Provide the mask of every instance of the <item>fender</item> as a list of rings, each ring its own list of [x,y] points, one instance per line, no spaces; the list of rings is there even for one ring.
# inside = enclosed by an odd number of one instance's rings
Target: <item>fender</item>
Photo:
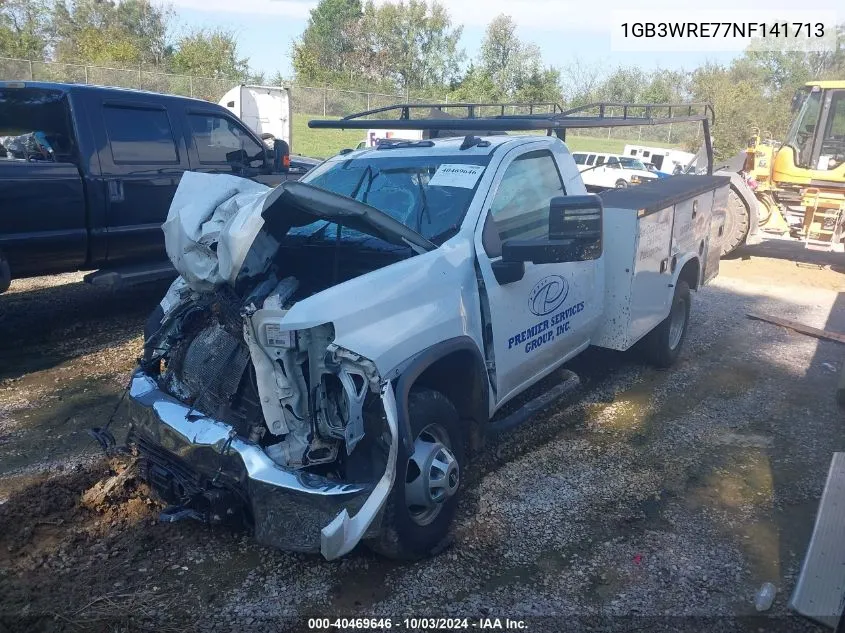
[[[409,456],[413,451],[413,443],[408,406],[409,393],[412,387],[421,375],[436,362],[455,352],[469,352],[486,388],[481,389],[481,397],[473,399],[472,416],[481,426],[487,422],[489,411],[489,387],[485,362],[475,342],[469,336],[457,336],[434,344],[411,358],[402,369],[395,385],[395,397],[398,419],[399,441]]]
[[[681,272],[690,261],[696,261],[698,264],[698,274],[694,284],[690,283],[690,288],[694,290],[700,288],[703,271],[702,259],[697,255],[693,253],[687,253],[674,260],[673,278],[671,286],[673,288],[677,286]]]

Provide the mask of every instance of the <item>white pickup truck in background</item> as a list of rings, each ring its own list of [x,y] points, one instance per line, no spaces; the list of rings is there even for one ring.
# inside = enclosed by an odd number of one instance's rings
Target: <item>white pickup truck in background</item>
[[[623,188],[644,183],[658,178],[657,174],[651,173],[640,160],[629,157],[611,154],[580,152],[574,152],[573,157],[580,172],[584,183],[590,191],[600,191],[612,188]]]
[[[183,179],[164,227],[169,256],[181,274],[146,325],[144,354],[129,386],[131,426],[128,441],[143,458],[142,474],[160,496],[174,504],[162,514],[165,520],[243,521],[264,544],[337,558],[363,541],[385,555],[408,559],[432,554],[443,544],[455,514],[465,466],[491,429],[510,427],[532,403],[504,417],[501,407],[591,345],[625,351],[639,343],[646,358],[664,368],[678,359],[689,323],[691,293],[717,274],[729,179],[710,175],[685,175],[590,196],[563,138],[567,128],[597,124],[595,116],[465,117],[459,125],[481,134],[437,139],[439,129],[455,129],[455,119],[411,119],[408,106],[396,106],[403,118],[374,121],[354,116],[338,121],[311,121],[311,127],[402,129],[423,128],[434,137],[344,152],[310,171],[302,180],[271,189],[236,177],[187,173]],[[608,126],[702,120],[707,133],[707,113],[675,117],[661,119],[599,118]],[[488,135],[506,130],[543,130],[545,126],[558,136]]]

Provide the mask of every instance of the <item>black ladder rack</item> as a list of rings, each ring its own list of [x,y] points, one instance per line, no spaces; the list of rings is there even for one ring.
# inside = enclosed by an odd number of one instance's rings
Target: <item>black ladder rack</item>
[[[715,119],[713,107],[706,103],[680,103],[647,104],[604,102],[593,103],[565,110],[555,102],[527,103],[418,103],[398,104],[352,114],[340,119],[309,121],[309,127],[316,129],[366,129],[419,130],[427,132],[431,138],[436,138],[441,131],[461,130],[461,135],[473,132],[488,133],[543,130],[564,140],[567,128],[625,127],[661,125],[690,122],[701,122],[708,161],[708,174],[712,174],[713,157],[710,125]],[[489,116],[478,116],[479,110],[496,108],[500,114]],[[508,108],[528,110],[528,114],[505,114]],[[399,115],[395,118],[368,118],[387,114]],[[465,116],[453,116],[450,111],[460,110]],[[415,118],[411,115],[421,111],[428,115]],[[621,116],[612,114],[621,110]]]

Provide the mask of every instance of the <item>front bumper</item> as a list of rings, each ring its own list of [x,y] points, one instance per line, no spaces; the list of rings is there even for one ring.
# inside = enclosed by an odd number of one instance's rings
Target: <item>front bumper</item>
[[[129,389],[130,433],[140,439],[139,448],[143,456],[143,444],[152,444],[160,455],[162,450],[182,468],[186,467],[207,481],[237,490],[248,499],[257,540],[264,544],[289,550],[321,553],[330,560],[348,553],[363,538],[376,535],[380,529],[382,510],[393,484],[398,443],[395,400],[392,387],[388,381],[383,385],[381,395],[393,440],[385,472],[375,485],[340,482],[306,472],[284,469],[270,459],[260,447],[237,436],[231,426],[213,418],[191,416],[189,407],[160,389],[153,378],[139,369],[132,376]]]

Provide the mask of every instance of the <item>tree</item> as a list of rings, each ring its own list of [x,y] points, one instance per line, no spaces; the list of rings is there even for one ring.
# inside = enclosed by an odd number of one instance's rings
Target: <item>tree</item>
[[[453,83],[450,99],[459,102],[480,102],[496,100],[495,97],[499,90],[488,73],[482,67],[471,64],[461,81]]]
[[[498,15],[487,27],[481,46],[479,57],[479,62],[481,69],[490,79],[497,88],[496,98],[515,93],[516,89],[516,83],[522,71],[523,57],[523,45],[516,34],[516,24],[510,16]]]
[[[476,64],[471,66],[460,84],[454,88],[452,96],[457,99],[530,102],[547,101],[561,101],[560,71],[543,65],[541,51],[536,45],[522,42],[516,34],[516,25],[510,16],[498,15],[487,27]]]
[[[175,72],[203,77],[224,78],[245,81],[250,73],[248,59],[240,58],[237,49],[237,43],[233,33],[222,29],[207,30],[199,29],[182,36],[176,41],[170,63],[171,69]]]
[[[45,58],[49,42],[49,28],[50,6],[46,0],[1,0],[0,5],[0,56],[39,60]]]
[[[457,76],[461,62],[465,56],[464,50],[457,48],[462,34],[462,27],[453,27],[447,9],[436,0],[430,6],[423,0],[410,0],[376,6],[372,0],[367,1],[362,20],[362,36],[365,42],[367,56],[378,73],[394,81],[399,88],[405,90],[424,90],[446,85]]]
[[[348,74],[353,54],[360,46],[356,25],[360,22],[362,15],[361,0],[320,0],[316,7],[310,11],[309,21],[299,41],[294,42],[292,50],[293,65],[298,78],[305,81],[322,81],[337,75]]]
[[[170,52],[167,40],[167,32],[172,13],[170,9],[155,6],[148,0],[124,0],[120,3],[110,0],[57,0],[52,11],[50,30],[54,41],[54,56],[59,61],[101,64],[115,63],[127,65],[148,64],[163,65]]]
[[[561,70],[564,89],[564,101],[572,108],[599,100],[598,94],[605,79],[605,69],[602,65],[595,63],[589,63],[577,56],[570,63]]]
[[[714,141],[714,153],[718,159],[729,159],[746,146],[749,131],[753,125],[759,125],[759,105],[762,98],[759,86],[749,80],[737,80],[730,69],[716,64],[707,64],[692,72],[691,88],[695,100],[709,102],[716,112],[716,122],[711,131]]]

